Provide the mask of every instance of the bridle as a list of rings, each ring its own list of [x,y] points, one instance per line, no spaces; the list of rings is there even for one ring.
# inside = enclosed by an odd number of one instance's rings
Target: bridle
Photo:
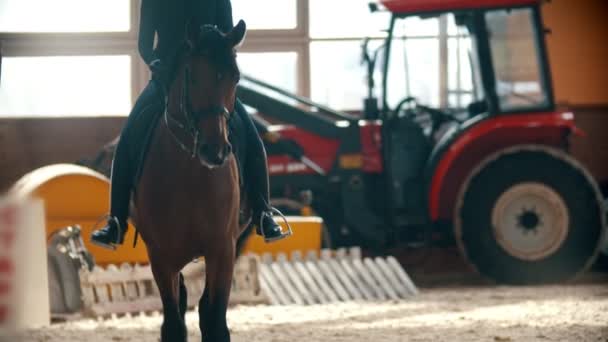
[[[169,112],[169,89],[162,89],[165,106],[164,111],[164,120],[169,132],[180,148],[187,153],[193,158],[197,155],[201,133],[195,124],[206,117],[219,116],[223,116],[228,120],[231,114],[225,106],[213,105],[202,110],[193,111],[190,96],[190,88],[191,70],[188,63],[184,68],[184,72],[182,84],[182,88],[179,105],[179,111],[185,119],[185,123],[173,117]],[[171,128],[170,122],[185,133],[193,141],[191,149],[175,134]]]

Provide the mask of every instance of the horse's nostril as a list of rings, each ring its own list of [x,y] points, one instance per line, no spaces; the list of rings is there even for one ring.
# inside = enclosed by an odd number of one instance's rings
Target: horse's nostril
[[[227,144],[225,150],[225,154],[227,155],[231,153],[232,151],[232,146],[231,144]]]

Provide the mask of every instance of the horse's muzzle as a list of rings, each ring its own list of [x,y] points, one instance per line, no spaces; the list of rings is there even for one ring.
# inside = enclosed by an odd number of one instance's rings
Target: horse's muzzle
[[[199,159],[202,164],[207,167],[211,168],[215,168],[223,166],[231,153],[232,153],[232,147],[230,143],[222,144],[214,144],[210,143],[201,145],[199,152]]]

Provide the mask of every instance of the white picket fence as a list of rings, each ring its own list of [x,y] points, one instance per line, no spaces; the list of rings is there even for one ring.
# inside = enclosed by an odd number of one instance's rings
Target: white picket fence
[[[304,256],[301,252],[293,252],[289,258],[287,254],[280,254],[274,259],[269,253],[261,257],[250,255],[241,257],[237,260],[230,299],[231,304],[311,305],[344,301],[378,301],[406,299],[416,295],[418,291],[411,279],[394,257],[363,258],[359,247],[351,249],[311,251]],[[116,314],[158,311],[162,309],[158,291],[149,266],[123,264],[119,267],[112,265],[106,268],[95,267],[93,271],[81,270],[80,276],[84,305],[83,314],[90,316],[104,316]],[[182,272],[188,292],[188,306],[191,308],[196,306],[204,288],[204,262],[190,263]]]
[[[290,259],[286,254],[279,254],[275,260],[268,254],[264,255],[260,270],[260,282],[263,292],[267,294],[271,304],[278,304],[285,305],[292,304],[307,305],[327,303],[342,301],[377,301],[406,299],[416,295],[418,291],[412,280],[394,257],[363,258],[359,248],[332,250],[323,250],[319,253],[311,250],[304,258],[301,252],[293,252]]]
[[[83,313],[88,316],[104,316],[129,313],[150,312],[162,310],[162,305],[156,285],[149,265],[144,266],[124,264],[119,267],[110,264],[107,268],[96,267],[90,272],[86,270],[80,270],[80,277],[84,308]],[[239,258],[236,264],[230,299],[232,304],[260,304],[269,302],[262,292],[257,276],[258,272],[259,262],[254,256]],[[182,271],[188,294],[188,307],[191,308],[197,305],[204,288],[205,269],[204,262],[197,262],[187,265]]]

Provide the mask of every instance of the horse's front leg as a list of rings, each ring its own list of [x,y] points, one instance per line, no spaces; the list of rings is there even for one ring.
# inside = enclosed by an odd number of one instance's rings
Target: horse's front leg
[[[199,302],[199,323],[203,342],[230,342],[230,335],[227,324],[226,317],[235,261],[235,251],[234,242],[231,245],[220,252],[214,253],[210,253],[205,257],[206,267],[206,273],[205,290]]]
[[[179,309],[181,316],[182,319],[185,323],[185,316],[187,309],[188,302],[187,299],[187,290],[185,284],[184,278],[182,273],[180,271],[179,276]]]
[[[163,323],[161,327],[161,342],[187,342],[187,329],[179,306],[179,283],[178,270],[173,270],[169,267],[151,257],[151,266],[154,277],[159,290],[163,306]]]

